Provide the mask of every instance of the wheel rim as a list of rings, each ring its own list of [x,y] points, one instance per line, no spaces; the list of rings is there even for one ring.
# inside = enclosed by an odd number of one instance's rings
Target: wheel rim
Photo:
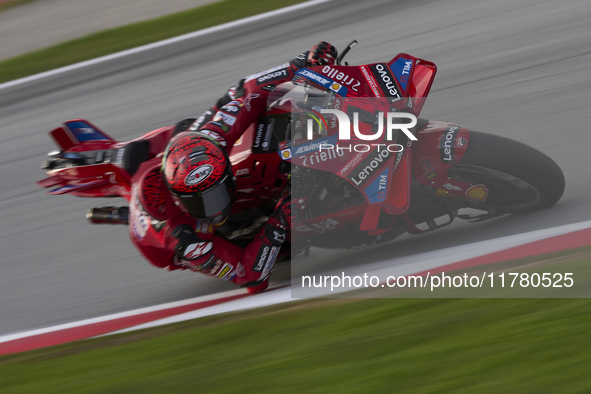
[[[501,209],[506,212],[514,212],[527,210],[539,204],[542,199],[541,193],[535,187],[519,178],[503,172],[482,167],[470,165],[457,165],[447,174],[452,178],[468,183],[475,184],[485,184],[489,189],[489,193],[487,198],[485,204]],[[475,203],[475,207],[482,204]]]

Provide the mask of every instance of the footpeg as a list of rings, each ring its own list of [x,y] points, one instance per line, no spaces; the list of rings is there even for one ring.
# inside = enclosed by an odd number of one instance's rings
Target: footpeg
[[[475,223],[480,222],[494,218],[499,217],[504,215],[504,213],[500,213],[492,212],[491,213],[481,214],[465,214],[457,215],[458,218],[470,222]]]

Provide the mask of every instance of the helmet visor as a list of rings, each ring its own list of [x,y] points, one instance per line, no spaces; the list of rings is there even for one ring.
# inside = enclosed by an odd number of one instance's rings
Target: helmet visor
[[[235,189],[234,182],[231,176],[225,176],[227,177],[214,188],[202,194],[194,195],[177,195],[178,199],[190,215],[196,218],[210,221],[217,219],[223,220],[230,212],[235,193]]]

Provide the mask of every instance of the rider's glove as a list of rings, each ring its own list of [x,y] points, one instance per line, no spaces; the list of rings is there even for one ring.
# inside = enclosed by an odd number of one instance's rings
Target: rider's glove
[[[307,65],[309,66],[330,65],[334,65],[338,56],[336,48],[332,45],[325,41],[321,41],[316,45],[312,47],[308,54],[307,59]]]
[[[246,284],[242,287],[247,287],[247,291],[251,294],[256,294],[262,292],[268,287],[269,281],[267,277],[266,279],[262,281],[252,282]]]
[[[265,226],[265,235],[266,241],[270,242],[272,246],[281,246],[286,239],[286,237],[291,228],[291,195],[286,195],[279,201],[273,214],[269,218]]]
[[[175,253],[180,265],[187,266],[192,269],[199,270],[201,264],[196,264],[196,261],[202,257],[208,255],[211,251],[213,246],[213,242],[200,239],[196,234],[194,229],[190,226],[185,224],[177,226],[173,231],[172,236],[179,240],[175,248]]]

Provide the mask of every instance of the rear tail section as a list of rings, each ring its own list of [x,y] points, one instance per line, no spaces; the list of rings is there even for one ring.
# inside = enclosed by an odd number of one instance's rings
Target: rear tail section
[[[140,141],[128,143],[120,143],[111,137],[88,121],[83,119],[75,119],[66,122],[48,133],[60,149],[48,153],[49,159],[41,167],[46,170],[48,177],[38,182],[39,186],[46,188],[54,188],[47,193],[55,195],[71,194],[83,197],[96,197],[119,196],[128,198],[130,190],[129,184],[131,175],[136,171],[140,163],[148,159],[149,141]]]
[[[49,132],[49,134],[59,148],[67,150],[79,145],[91,142],[98,142],[107,143],[116,141],[101,130],[86,120],[82,119],[76,119],[65,122],[62,126]]]

